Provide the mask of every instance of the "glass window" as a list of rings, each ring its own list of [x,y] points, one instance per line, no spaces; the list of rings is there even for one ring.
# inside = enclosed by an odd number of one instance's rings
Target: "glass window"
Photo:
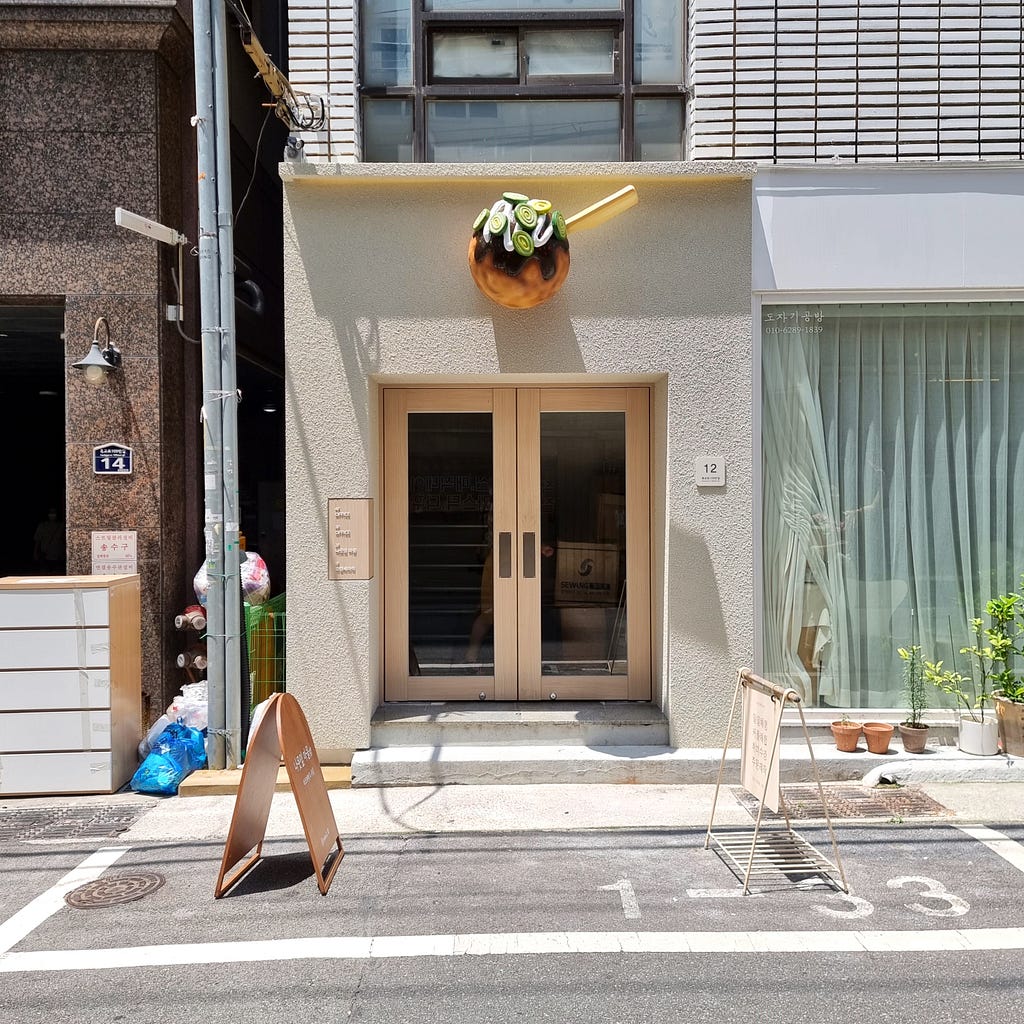
[[[525,48],[529,77],[552,77],[613,76],[615,71],[616,35],[609,29],[551,30],[534,30],[525,32]]]
[[[605,11],[621,9],[621,0],[425,0],[424,10],[437,12],[532,11]]]
[[[368,162],[411,162],[413,158],[413,104],[411,100],[368,99],[363,100],[363,159]]]
[[[683,82],[683,45],[681,7],[679,0],[634,0],[634,81],[639,84],[678,84]]]
[[[363,65],[361,69],[361,80],[365,85],[380,86],[411,86],[413,82],[411,36],[412,14],[411,0],[363,0],[361,11],[363,27]]]
[[[519,70],[517,32],[496,31],[485,33],[436,32],[431,37],[432,79],[507,79],[518,80]]]
[[[681,97],[657,98],[650,97],[636,100],[634,107],[634,159],[650,161],[662,160],[674,161],[683,159],[683,102]]]
[[[449,101],[431,101],[427,106],[427,160],[441,162],[574,161],[613,161],[619,159],[620,117],[618,102],[569,100]]]
[[[983,616],[986,601],[1015,587],[1024,568],[1024,503],[1013,499],[1024,490],[1024,304],[940,303],[895,305],[765,306],[762,312],[764,638],[766,675],[780,684],[797,686],[812,703],[833,707],[905,707],[898,648],[919,644],[925,658],[969,674],[971,667],[959,650],[973,641],[967,620]]]
[[[683,159],[682,0],[557,0],[368,0],[364,1],[359,22],[362,39],[358,87],[365,117],[387,119],[364,127],[362,159],[482,161],[575,161],[672,160]],[[377,101],[409,101],[410,108],[376,107]]]

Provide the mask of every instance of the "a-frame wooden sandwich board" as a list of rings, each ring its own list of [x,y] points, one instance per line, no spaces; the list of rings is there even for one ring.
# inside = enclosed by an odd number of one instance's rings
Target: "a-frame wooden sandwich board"
[[[259,862],[280,763],[283,758],[292,791],[295,798],[320,891],[326,894],[344,854],[342,845],[308,723],[295,697],[287,693],[276,693],[269,698],[250,738],[214,895],[219,898]]]

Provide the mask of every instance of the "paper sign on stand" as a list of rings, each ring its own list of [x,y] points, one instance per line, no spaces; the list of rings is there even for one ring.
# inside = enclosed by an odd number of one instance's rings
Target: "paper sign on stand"
[[[738,672],[704,847],[708,849],[712,842],[729,865],[743,880],[743,895],[749,895],[752,875],[780,875],[786,878],[818,876],[829,881],[830,875],[837,874],[843,891],[849,892],[803,712],[801,698],[796,690],[776,685],[742,667]],[[783,712],[788,705],[798,711],[835,859],[832,863],[792,829],[779,782],[779,750]],[[742,696],[741,785],[759,801],[754,829],[714,833],[714,817],[725,768],[736,710]],[[765,807],[777,813],[781,810],[785,820],[785,829],[761,829]]]

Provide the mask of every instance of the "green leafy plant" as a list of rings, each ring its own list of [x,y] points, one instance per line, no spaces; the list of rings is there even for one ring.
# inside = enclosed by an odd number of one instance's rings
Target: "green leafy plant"
[[[969,677],[954,669],[946,669],[942,661],[924,663],[924,677],[930,683],[955,698],[958,704],[975,720],[984,720],[984,706],[995,696],[1001,696],[1013,702],[1024,703],[1024,670],[1018,669],[1019,659],[1024,659],[1024,576],[1021,577],[1021,593],[1010,592],[988,600],[985,609],[990,621],[987,627],[981,618],[970,619],[970,627],[976,638],[973,644],[960,648],[960,653],[968,656],[973,667]]]
[[[928,708],[927,693],[927,683],[919,645],[913,645],[908,648],[899,648],[898,653],[904,664],[904,690],[908,705],[909,716],[903,724],[913,727],[921,727],[924,713]]]

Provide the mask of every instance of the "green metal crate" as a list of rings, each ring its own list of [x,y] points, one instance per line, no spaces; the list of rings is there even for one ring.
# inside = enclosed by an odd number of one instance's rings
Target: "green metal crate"
[[[281,594],[260,605],[245,604],[245,611],[252,707],[259,704],[273,693],[286,691],[285,653],[286,595]]]

